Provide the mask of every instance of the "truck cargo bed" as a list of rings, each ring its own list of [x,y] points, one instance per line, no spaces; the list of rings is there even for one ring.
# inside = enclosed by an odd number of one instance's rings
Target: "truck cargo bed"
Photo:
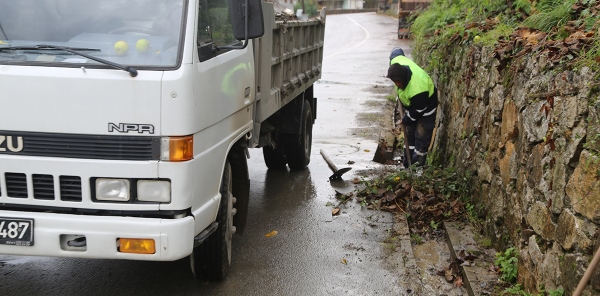
[[[325,13],[323,9],[319,17],[307,20],[282,20],[276,21],[272,3],[263,2],[263,8],[265,20],[265,32],[264,36],[255,41],[257,73],[257,86],[255,123],[259,124],[265,120],[292,100],[302,93],[321,77],[325,26]]]

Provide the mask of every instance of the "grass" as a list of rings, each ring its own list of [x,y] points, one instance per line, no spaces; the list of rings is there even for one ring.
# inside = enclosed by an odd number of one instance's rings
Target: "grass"
[[[423,244],[424,242],[423,238],[421,237],[417,234],[411,234],[410,237],[411,242],[418,245]]]
[[[574,0],[541,0],[537,5],[538,13],[536,13],[527,18],[523,23],[524,26],[540,30],[550,34],[552,29],[565,25],[571,18],[571,7],[578,1]]]
[[[583,49],[579,56],[573,61],[574,68],[579,69],[583,67],[587,67],[591,70],[595,72],[600,71],[600,63],[598,62],[598,58],[600,55],[600,39],[595,39],[591,46],[587,48]],[[598,98],[596,96],[596,101]]]
[[[452,1],[436,0],[427,9],[419,13],[410,28],[414,36],[414,52],[417,60],[427,61],[427,71],[446,67],[447,58],[453,53],[448,52],[451,43],[458,43],[462,45],[476,44],[483,46],[495,46],[499,40],[505,40],[517,29],[521,27],[527,27],[540,30],[550,34],[550,38],[561,40],[569,36],[563,26],[573,19],[572,6],[579,0],[541,0],[537,1],[523,0],[516,0],[511,2],[496,0],[456,0]],[[600,41],[596,40],[593,45],[583,53],[581,58],[572,59],[580,66],[593,66],[595,70],[600,64],[595,59],[600,53]],[[592,14],[592,10],[589,6],[581,14],[575,25],[582,25],[588,30],[597,30],[600,26],[600,15]],[[494,20],[497,24],[493,26],[484,26],[486,20]],[[593,0],[583,0],[584,4],[595,5]]]
[[[493,29],[482,35],[478,39],[474,38],[473,43],[484,46],[494,46],[500,39],[505,38],[507,39],[514,30],[514,27],[507,24],[503,23],[499,24]]]

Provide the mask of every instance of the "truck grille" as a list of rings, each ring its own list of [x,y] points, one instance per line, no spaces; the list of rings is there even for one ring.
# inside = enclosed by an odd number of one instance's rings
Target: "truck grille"
[[[81,201],[82,197],[81,178],[76,176],[60,176],[60,190],[61,200],[66,201]]]
[[[27,193],[27,183],[25,174],[17,173],[6,173],[5,176],[6,181],[7,195],[17,198],[27,198],[28,194]]]
[[[54,184],[52,175],[47,175],[34,174],[32,177],[33,186],[34,194],[34,198],[39,199],[43,199],[52,200],[55,198],[54,191]]]
[[[5,131],[0,131],[5,140],[0,145],[0,154],[51,157],[93,159],[120,160],[132,160],[136,161],[149,160],[158,160],[160,156],[160,137],[134,136],[116,136],[96,135],[60,134]]]
[[[33,174],[31,183],[33,191],[33,198],[43,200],[55,200],[55,186],[54,177],[51,175]],[[60,199],[64,201],[80,202],[82,201],[81,178],[77,176],[59,176],[59,185]],[[4,177],[6,185],[6,196],[14,198],[28,198],[28,184],[26,175],[21,173],[5,173]],[[2,192],[0,192],[0,196],[2,196]]]

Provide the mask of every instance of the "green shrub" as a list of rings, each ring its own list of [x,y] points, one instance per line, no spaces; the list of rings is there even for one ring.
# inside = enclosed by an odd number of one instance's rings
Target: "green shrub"
[[[497,253],[494,263],[499,269],[502,274],[500,279],[508,283],[512,283],[516,282],[518,271],[518,263],[517,252],[514,247],[511,247],[502,252]]]
[[[304,0],[304,9],[303,14],[307,14],[309,17],[313,17],[317,15],[318,11],[317,6],[313,0]],[[301,1],[297,1],[294,5],[294,13],[298,13],[297,12],[298,9],[302,9],[302,3]]]

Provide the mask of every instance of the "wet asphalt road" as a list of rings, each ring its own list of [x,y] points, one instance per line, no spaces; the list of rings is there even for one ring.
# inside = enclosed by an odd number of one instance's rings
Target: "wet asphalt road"
[[[327,15],[326,37],[322,79],[315,86],[315,95],[319,99],[317,119],[313,133],[313,149],[309,169],[302,171],[270,171],[265,168],[260,149],[252,149],[249,162],[251,182],[251,196],[248,223],[244,236],[234,236],[233,264],[227,280],[215,283],[195,281],[189,273],[187,261],[167,262],[151,262],[34,257],[0,256],[0,295],[401,295],[405,289],[400,285],[398,266],[389,259],[389,251],[384,242],[392,225],[391,214],[361,208],[359,203],[348,202],[337,217],[331,216],[332,204],[337,204],[334,191],[347,192],[353,189],[351,181],[359,171],[379,167],[371,161],[377,144],[379,126],[357,119],[362,114],[381,114],[381,103],[375,104],[367,102],[381,102],[389,93],[390,84],[385,77],[389,51],[396,46],[407,48],[405,41],[396,40],[396,19],[371,13]],[[332,173],[319,153],[322,148],[338,167],[353,167],[352,171],[344,175],[345,182],[331,184],[328,178]],[[268,238],[264,235],[274,230],[279,231],[276,236]]]

